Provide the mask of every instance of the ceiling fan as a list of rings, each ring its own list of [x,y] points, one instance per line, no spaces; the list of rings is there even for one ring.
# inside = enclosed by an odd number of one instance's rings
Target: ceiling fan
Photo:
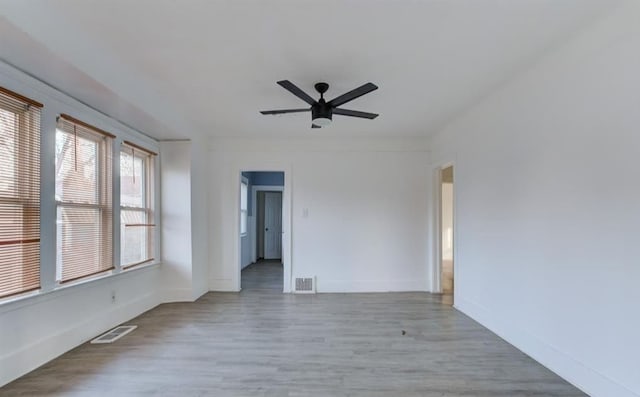
[[[355,89],[337,97],[327,102],[324,98],[324,93],[329,89],[329,84],[322,82],[316,83],[314,87],[320,94],[320,99],[316,101],[314,99],[288,80],[284,80],[276,82],[281,86],[310,105],[310,108],[288,109],[263,111],[259,112],[265,115],[273,115],[289,113],[307,112],[311,110],[312,116],[312,124],[311,128],[320,128],[331,124],[333,114],[370,119],[376,118],[378,114],[364,112],[339,108],[337,107],[379,88],[374,84],[369,82]]]

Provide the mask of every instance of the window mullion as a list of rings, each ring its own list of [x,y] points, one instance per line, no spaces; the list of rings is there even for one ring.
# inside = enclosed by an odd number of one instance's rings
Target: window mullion
[[[54,290],[57,285],[56,279],[57,259],[57,241],[56,232],[57,206],[55,198],[56,174],[55,160],[56,132],[57,123],[55,119],[56,115],[52,110],[44,108],[41,113],[41,132],[40,140],[41,144],[40,159],[41,163],[40,172],[40,251],[40,258],[41,292],[48,292]]]
[[[112,177],[112,193],[113,223],[113,227],[112,231],[113,235],[113,260],[115,268],[114,272],[118,273],[122,271],[121,254],[122,247],[121,246],[121,178],[120,161],[122,140],[120,138],[116,138],[112,147],[112,164],[113,168]]]

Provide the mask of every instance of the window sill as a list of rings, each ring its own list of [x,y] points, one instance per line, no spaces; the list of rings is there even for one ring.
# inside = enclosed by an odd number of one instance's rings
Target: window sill
[[[16,310],[25,307],[38,304],[48,300],[55,299],[62,297],[93,285],[99,284],[120,278],[127,275],[139,274],[160,266],[161,262],[155,262],[138,266],[116,273],[110,272],[79,280],[62,285],[57,285],[54,289],[47,291],[35,291],[3,299],[0,299],[0,314]]]

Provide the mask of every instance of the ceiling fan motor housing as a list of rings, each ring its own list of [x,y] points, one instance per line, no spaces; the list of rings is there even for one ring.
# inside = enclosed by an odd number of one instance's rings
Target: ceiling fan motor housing
[[[321,119],[325,119],[332,120],[332,107],[323,100],[325,99],[321,99],[311,107],[312,115],[312,120]]]

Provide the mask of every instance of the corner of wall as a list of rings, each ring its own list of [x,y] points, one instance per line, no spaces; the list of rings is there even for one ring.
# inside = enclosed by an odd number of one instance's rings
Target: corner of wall
[[[48,299],[41,299],[36,303],[22,307],[16,311],[0,314],[2,321],[10,322],[15,314],[15,321],[37,321],[47,312],[56,311],[80,301],[84,302],[82,306],[91,315],[81,316],[81,320],[71,322],[60,320],[60,324],[40,324],[44,332],[37,332],[41,337],[0,356],[0,387],[33,370],[85,342],[118,325],[126,322],[157,306],[161,301],[157,289],[137,295],[133,285],[151,285],[156,278],[148,272],[156,272],[158,269],[143,269],[135,272],[143,272],[123,278],[98,280],[87,285],[70,287],[71,290],[53,292]],[[104,295],[113,290],[127,290],[133,299],[110,306],[104,306],[95,295]]]
[[[633,397],[639,396],[627,388],[575,359],[569,355],[537,338],[525,329],[516,326],[513,322],[501,320],[484,307],[465,299],[456,297],[455,308],[493,332],[501,338],[555,373],[560,374],[568,381],[589,395],[600,396]]]

